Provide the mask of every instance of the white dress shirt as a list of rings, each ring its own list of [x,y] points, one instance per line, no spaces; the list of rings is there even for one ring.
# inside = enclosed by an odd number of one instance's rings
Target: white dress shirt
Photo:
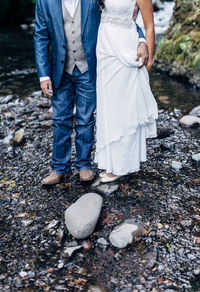
[[[76,11],[76,9],[78,5],[79,0],[64,0],[65,7],[66,7],[71,17],[73,18]]]
[[[71,17],[73,18],[76,11],[76,9],[78,5],[78,2],[81,0],[64,0],[64,5],[65,3],[66,8],[68,11]],[[50,77],[48,76],[44,76],[46,77],[40,77],[40,82],[47,81],[45,80],[50,80]],[[146,40],[144,38],[140,38],[139,41],[139,43],[142,42],[146,43]]]

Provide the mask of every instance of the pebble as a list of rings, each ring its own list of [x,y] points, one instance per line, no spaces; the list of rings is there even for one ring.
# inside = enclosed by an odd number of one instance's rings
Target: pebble
[[[52,222],[48,224],[45,228],[45,230],[49,230],[55,227],[56,227],[59,222],[58,220],[53,220]]]
[[[107,246],[109,243],[103,238],[99,238],[97,241],[97,243],[102,245]]]
[[[64,262],[60,262],[58,265],[58,269],[60,269],[64,267]]]
[[[193,273],[195,276],[199,276],[200,274],[200,266],[198,267],[194,270],[193,269]]]
[[[32,277],[31,278],[35,277],[35,272],[31,271],[28,271],[27,273],[28,277]]]
[[[196,255],[192,254],[187,254],[187,258],[190,260],[195,260],[196,259]]]
[[[27,277],[27,272],[23,271],[20,271],[19,275],[22,279],[23,278]]]
[[[157,227],[160,229],[164,228],[162,227],[164,226],[160,223],[157,223]]]
[[[200,118],[195,116],[187,115],[185,116],[183,116],[179,121],[180,125],[184,126],[189,127],[199,126],[200,124]]]
[[[200,163],[200,153],[192,155],[192,160],[195,165],[199,165]]]
[[[14,146],[19,146],[23,142],[25,138],[24,133],[25,133],[24,129],[19,129],[21,130],[16,131],[13,138],[13,142]]]
[[[180,222],[183,227],[190,227],[192,225],[193,221],[191,220],[183,220]]]
[[[92,247],[90,242],[89,241],[85,241],[83,244],[83,249],[86,250],[86,251],[91,249]]]
[[[24,226],[26,227],[32,224],[33,222],[33,220],[23,220],[21,221],[23,225]]]
[[[116,227],[114,229],[109,236],[109,239],[111,243],[114,247],[121,248],[125,248],[127,245],[132,243],[134,238],[138,236],[142,231],[142,230],[139,224],[138,224],[132,219],[128,219],[127,221],[126,219],[123,223]]]
[[[84,245],[80,245],[73,247],[69,247],[64,250],[64,253],[68,255],[70,257],[71,257],[73,253],[77,250],[81,249],[83,246]]]
[[[78,239],[82,239],[88,237],[94,230],[98,220],[101,211],[103,200],[101,196],[95,193],[89,193],[84,195],[80,198],[65,211],[65,222],[68,230],[74,237]]]
[[[111,280],[110,278],[111,283],[115,284],[116,285],[117,285],[119,281],[118,280],[117,278],[111,277]]]
[[[175,144],[173,141],[172,143],[162,142],[160,147],[161,147],[162,150],[165,151],[167,150],[172,152],[173,151],[175,150]]]
[[[179,171],[182,167],[182,163],[177,161],[172,161],[172,165],[171,163],[172,168],[176,170],[177,171]]]
[[[200,105],[196,107],[188,114],[190,115],[197,116],[195,117],[200,117]]]

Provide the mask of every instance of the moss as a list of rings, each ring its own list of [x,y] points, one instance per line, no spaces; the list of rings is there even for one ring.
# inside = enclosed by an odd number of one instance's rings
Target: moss
[[[170,26],[162,40],[158,43],[156,54],[156,59],[159,61],[157,66],[161,67],[161,63],[168,64],[169,67],[178,66],[188,67],[191,72],[192,69],[195,73],[200,75],[200,12],[200,0],[175,0],[175,4],[174,13],[171,21]]]

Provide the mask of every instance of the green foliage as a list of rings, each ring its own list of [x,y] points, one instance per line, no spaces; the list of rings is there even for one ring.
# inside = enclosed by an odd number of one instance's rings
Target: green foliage
[[[200,16],[199,12],[200,4],[200,0],[175,0],[174,16],[171,23],[170,27],[163,38],[158,45],[156,55],[156,59],[164,62],[171,65],[182,66],[186,66],[191,68],[196,72],[200,72]]]

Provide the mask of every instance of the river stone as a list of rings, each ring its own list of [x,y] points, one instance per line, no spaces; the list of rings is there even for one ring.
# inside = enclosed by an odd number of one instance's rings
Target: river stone
[[[182,163],[177,161],[172,161],[172,165],[171,163],[172,168],[176,170],[177,171],[179,171],[182,167]]]
[[[84,195],[80,198],[65,211],[65,223],[68,230],[74,237],[78,239],[82,239],[88,237],[94,230],[100,214],[102,206],[103,200],[101,196],[95,193],[89,193]]]
[[[96,182],[95,182],[93,187],[91,188],[95,191],[100,194],[109,196],[110,195],[117,191],[119,188],[119,183],[114,182],[110,183],[103,183],[98,185],[94,185],[98,183]]]
[[[194,164],[199,165],[200,163],[200,153],[197,154],[193,155],[192,154],[192,159],[194,163]]]
[[[190,115],[198,117],[200,117],[200,105],[196,107],[188,114]]]
[[[109,236],[109,239],[111,243],[114,247],[121,248],[125,248],[127,245],[132,243],[134,238],[138,236],[141,232],[142,234],[142,230],[141,226],[132,219],[127,219],[121,224],[114,228],[114,229]]]
[[[195,116],[190,115],[186,115],[182,117],[179,121],[180,125],[184,126],[189,127],[199,126],[200,124],[200,118]]]

